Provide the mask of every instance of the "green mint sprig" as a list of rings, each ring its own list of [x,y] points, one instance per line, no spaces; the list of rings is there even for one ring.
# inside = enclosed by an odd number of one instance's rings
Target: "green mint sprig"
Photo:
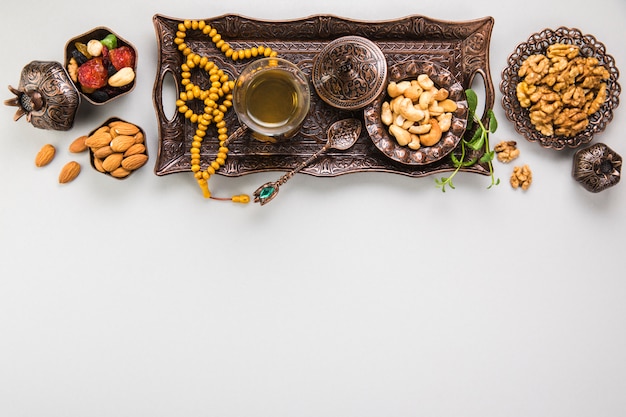
[[[438,187],[445,193],[447,185],[454,190],[453,178],[459,172],[462,167],[469,167],[479,162],[487,164],[491,179],[491,183],[487,188],[500,184],[499,178],[495,178],[492,162],[496,153],[491,148],[489,142],[489,133],[493,133],[497,130],[498,124],[494,113],[492,109],[487,110],[488,119],[486,126],[476,115],[476,111],[478,103],[478,97],[473,89],[465,90],[468,106],[468,120],[467,124],[466,135],[471,131],[475,122],[478,126],[470,140],[466,140],[465,136],[461,140],[461,154],[459,159],[453,152],[451,155],[452,164],[457,168],[447,177],[443,177],[435,180]],[[484,150],[483,154],[480,158],[468,156],[467,148],[476,151]]]

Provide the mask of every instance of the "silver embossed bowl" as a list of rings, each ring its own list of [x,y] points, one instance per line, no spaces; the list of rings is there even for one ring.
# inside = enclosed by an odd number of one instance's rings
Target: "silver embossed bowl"
[[[500,89],[503,95],[502,100],[502,105],[507,118],[512,122],[517,132],[529,141],[538,143],[543,147],[559,150],[567,148],[576,148],[591,141],[594,135],[603,131],[613,117],[613,110],[619,105],[620,86],[618,82],[619,72],[611,55],[607,54],[605,46],[593,36],[584,34],[578,29],[561,27],[557,29],[545,29],[540,32],[532,34],[526,41],[519,44],[508,58],[507,65],[503,71]],[[542,134],[531,122],[529,109],[522,106],[517,97],[517,86],[524,79],[519,74],[519,70],[526,59],[532,55],[545,54],[549,46],[558,43],[579,46],[581,57],[594,57],[598,59],[598,64],[604,66],[609,74],[606,91],[607,95],[599,110],[588,116],[588,124],[583,130],[573,136],[559,135],[555,133],[551,135]]]
[[[388,128],[383,122],[381,117],[383,102],[391,100],[386,91],[378,97],[364,109],[364,120],[367,131],[375,146],[384,154],[393,160],[403,164],[412,165],[426,165],[440,160],[451,153],[458,145],[467,127],[468,107],[463,86],[453,75],[450,71],[440,65],[430,61],[410,60],[390,66],[388,76],[390,81],[399,82],[405,80],[414,80],[421,74],[427,74],[434,83],[436,88],[446,88],[449,93],[448,98],[454,101],[457,105],[457,109],[453,112],[450,129],[442,135],[441,139],[435,144],[431,146],[422,146],[418,149],[412,149],[406,146],[401,146],[395,138],[390,135]]]

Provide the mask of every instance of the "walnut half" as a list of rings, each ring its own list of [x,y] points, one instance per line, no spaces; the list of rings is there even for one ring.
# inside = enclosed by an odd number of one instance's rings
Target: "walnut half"
[[[525,165],[521,167],[515,166],[513,172],[510,178],[510,183],[512,187],[516,189],[521,187],[523,190],[527,190],[530,186],[532,182],[532,173],[528,165]]]
[[[515,159],[520,155],[520,152],[516,145],[518,144],[514,141],[501,141],[493,148],[496,153],[497,159],[501,162],[506,163],[510,162]]]

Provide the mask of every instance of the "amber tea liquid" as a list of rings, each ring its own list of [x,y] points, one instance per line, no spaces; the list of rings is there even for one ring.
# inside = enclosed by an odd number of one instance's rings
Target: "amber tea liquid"
[[[256,76],[251,82],[246,92],[245,104],[248,115],[255,123],[270,129],[283,126],[289,123],[298,113],[299,97],[299,91],[291,73],[280,69],[266,70]]]

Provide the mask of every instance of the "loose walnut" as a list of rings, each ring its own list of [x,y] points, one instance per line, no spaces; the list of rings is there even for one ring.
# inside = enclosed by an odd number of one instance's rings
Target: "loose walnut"
[[[532,182],[532,173],[528,165],[525,165],[521,167],[515,166],[513,172],[510,178],[510,183],[512,187],[516,189],[521,187],[523,190],[527,190],[530,186]]]
[[[524,79],[518,83],[516,90],[517,99],[523,108],[528,108],[530,120],[538,131],[547,136],[558,135],[572,138],[587,127],[588,123],[587,117],[598,111],[607,98],[607,81],[611,75],[606,68],[600,65],[598,59],[593,57],[581,57],[578,45],[552,44],[547,48],[546,55],[537,54],[529,56],[522,64],[517,74]]]
[[[500,162],[507,163],[515,159],[519,156],[520,152],[516,145],[518,144],[514,141],[500,141],[494,148],[495,153],[496,151],[497,158]]]

